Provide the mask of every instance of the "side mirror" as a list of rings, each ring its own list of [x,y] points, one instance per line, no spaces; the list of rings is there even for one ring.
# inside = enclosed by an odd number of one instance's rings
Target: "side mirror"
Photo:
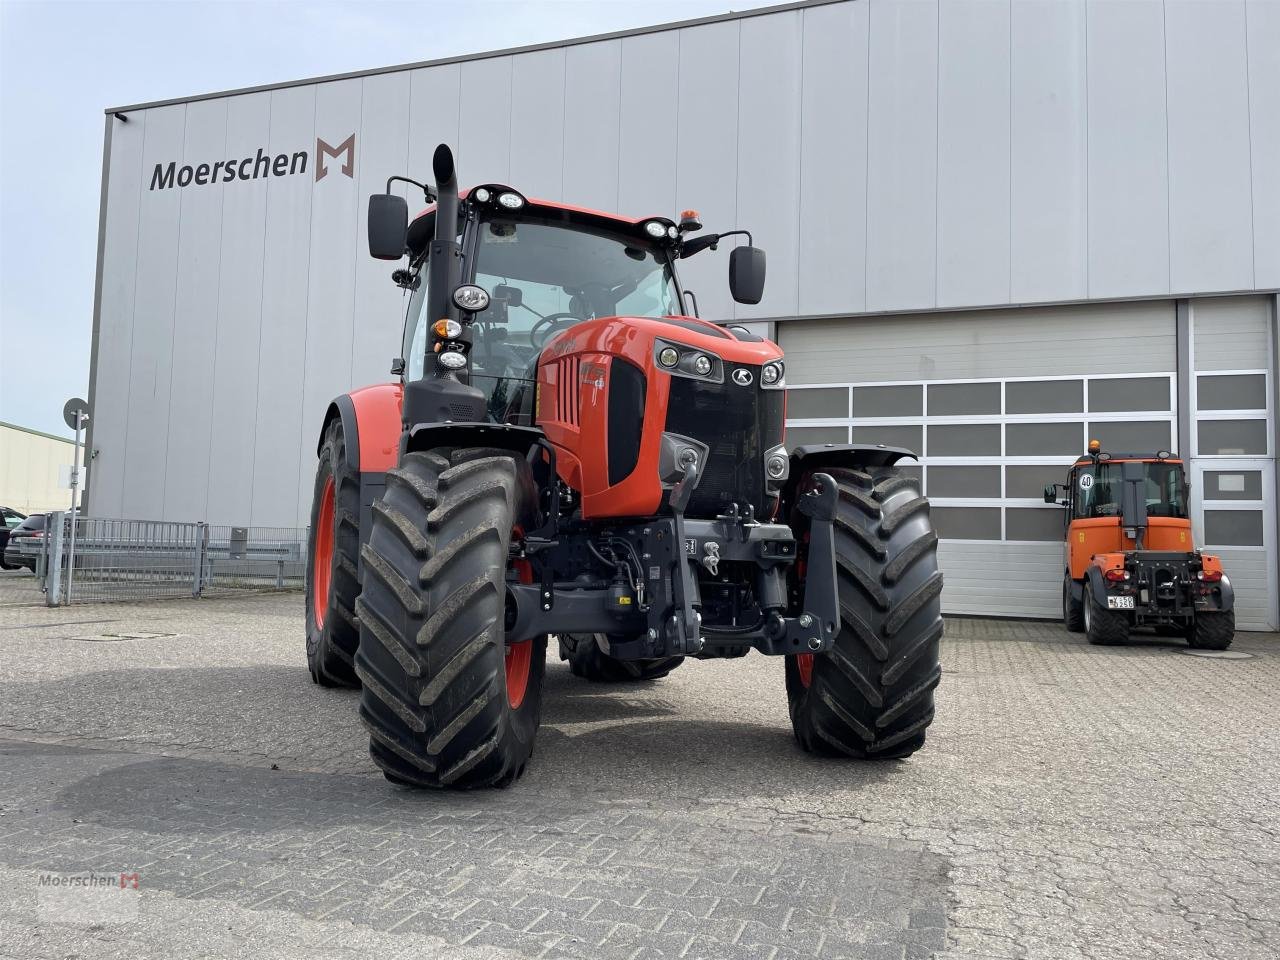
[[[1043,495],[1045,503],[1053,504],[1057,504],[1057,485],[1052,483],[1045,486]]]
[[[405,253],[407,242],[408,208],[405,199],[393,193],[370,195],[368,207],[368,242],[370,255],[376,259],[393,261],[401,259]]]
[[[742,246],[734,249],[731,254],[729,268],[729,281],[731,293],[735,301],[746,304],[758,304],[763,296],[766,268],[765,252],[761,249],[750,246]]]

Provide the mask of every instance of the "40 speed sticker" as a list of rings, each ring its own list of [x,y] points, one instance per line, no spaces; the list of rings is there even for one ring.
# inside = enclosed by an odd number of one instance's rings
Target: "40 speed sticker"
[[[1079,478],[1078,485],[1081,490],[1089,490],[1092,486],[1094,482],[1094,478],[1092,474],[1084,473]]]

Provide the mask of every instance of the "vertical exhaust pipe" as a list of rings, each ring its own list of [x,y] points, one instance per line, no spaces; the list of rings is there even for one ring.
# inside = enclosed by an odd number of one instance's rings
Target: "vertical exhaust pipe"
[[[452,300],[452,293],[459,283],[460,248],[457,242],[457,227],[459,203],[456,170],[453,153],[448,145],[442,143],[435,149],[432,162],[437,194],[434,234],[430,254],[428,276],[428,322],[433,323],[442,318],[458,319],[458,311]],[[433,345],[436,338],[432,331],[430,341]]]
[[[435,227],[435,240],[453,240],[456,236],[456,224],[458,208],[458,190],[454,157],[448,144],[439,144],[433,154],[433,172],[436,184],[437,198],[437,215]]]

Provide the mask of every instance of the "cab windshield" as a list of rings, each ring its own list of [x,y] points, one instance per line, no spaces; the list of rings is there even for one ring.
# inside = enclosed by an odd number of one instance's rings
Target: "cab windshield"
[[[1077,518],[1118,517],[1122,513],[1121,500],[1123,483],[1121,463],[1104,461],[1079,467],[1073,473],[1073,516]],[[1175,463],[1152,462],[1145,464],[1145,491],[1148,516],[1179,518],[1187,518],[1182,467]]]
[[[580,321],[609,316],[665,317],[684,313],[668,251],[637,238],[534,219],[493,219],[479,223],[474,248],[474,282],[490,294],[490,307],[474,316],[470,382],[489,396],[489,418],[501,422],[530,423],[535,360],[549,338]],[[425,307],[426,265],[421,263],[421,282],[410,301],[403,346],[409,381],[423,376],[428,324],[421,314]]]
[[[475,283],[491,294],[490,308],[476,315],[472,376],[525,377],[543,345],[555,334],[583,320],[613,316],[660,317],[682,313],[668,252],[637,239],[534,220],[492,220],[481,223],[475,249]]]

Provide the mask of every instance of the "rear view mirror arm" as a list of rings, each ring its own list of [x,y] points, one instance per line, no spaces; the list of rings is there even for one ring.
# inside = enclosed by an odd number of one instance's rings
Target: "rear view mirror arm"
[[[406,177],[398,176],[390,176],[386,183],[385,193],[391,194],[391,184],[398,181],[417,187],[423,191],[424,196],[426,203],[431,203],[435,202],[437,198],[435,194],[428,185],[419,182]]]

